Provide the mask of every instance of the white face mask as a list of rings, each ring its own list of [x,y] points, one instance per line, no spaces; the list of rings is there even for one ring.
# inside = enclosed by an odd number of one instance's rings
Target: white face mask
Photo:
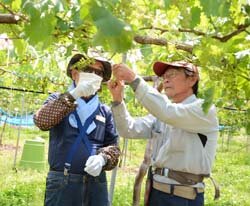
[[[95,93],[100,89],[102,80],[103,80],[103,78],[93,73],[89,73],[81,72],[79,74],[79,79],[78,83],[84,83],[88,84],[91,88],[91,95]]]

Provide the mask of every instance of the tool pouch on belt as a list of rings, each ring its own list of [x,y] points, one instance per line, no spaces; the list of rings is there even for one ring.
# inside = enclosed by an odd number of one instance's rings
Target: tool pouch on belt
[[[200,175],[196,175],[189,173],[184,172],[176,171],[169,169],[168,176],[168,177],[173,179],[177,181],[182,184],[187,185],[194,185],[198,183],[198,182],[202,182],[204,178],[204,176]]]
[[[152,187],[153,174],[152,173],[152,167],[151,165],[148,169],[147,177],[146,182],[145,188],[144,199],[144,206],[148,206],[149,202],[149,198]]]
[[[182,184],[187,185],[194,185],[198,183],[203,181],[206,177],[210,178],[214,186],[215,190],[215,192],[214,199],[218,199],[220,196],[220,192],[218,183],[209,175],[198,175],[184,172],[176,171],[169,169],[168,176],[168,177],[173,179],[177,181]]]

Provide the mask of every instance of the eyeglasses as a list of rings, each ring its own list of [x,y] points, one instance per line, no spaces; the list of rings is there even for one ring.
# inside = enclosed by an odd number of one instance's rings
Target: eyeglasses
[[[181,73],[182,69],[168,69],[162,76],[163,79],[172,79],[176,77],[177,75]]]
[[[86,66],[77,70],[80,71],[88,73],[94,73],[99,76],[103,77],[104,73],[104,71],[100,69],[90,66]]]
[[[193,76],[194,74],[194,72],[189,70],[185,68],[179,68],[177,69],[168,69],[162,76],[163,79],[172,79],[174,78],[183,71],[184,71],[185,75],[189,76]]]

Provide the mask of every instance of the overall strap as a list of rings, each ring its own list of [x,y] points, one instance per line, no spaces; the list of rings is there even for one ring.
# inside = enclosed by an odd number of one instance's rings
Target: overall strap
[[[86,132],[88,128],[93,121],[96,115],[98,114],[99,110],[100,104],[99,104],[94,112],[88,117],[83,126],[82,124],[78,114],[76,110],[73,113],[75,116],[77,123],[79,131],[79,133],[67,156],[64,168],[64,175],[67,175],[70,169],[73,158],[74,155],[77,149],[77,148],[81,141],[81,139],[83,143],[86,147],[88,154],[88,156],[93,155],[92,152],[92,146],[87,136]]]

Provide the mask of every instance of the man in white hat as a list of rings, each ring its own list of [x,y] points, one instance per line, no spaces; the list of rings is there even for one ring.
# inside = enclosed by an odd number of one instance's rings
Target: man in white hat
[[[148,199],[147,204],[153,206],[200,206],[204,205],[204,192],[205,186],[203,182],[204,177],[209,177],[215,157],[218,133],[218,123],[215,106],[211,106],[207,114],[202,109],[203,100],[197,98],[199,78],[199,72],[197,67],[191,63],[180,61],[168,63],[164,62],[156,62],[153,67],[155,74],[162,78],[163,94],[147,84],[142,78],[137,75],[125,65],[119,64],[113,66],[113,73],[115,80],[109,82],[109,86],[113,99],[112,109],[116,125],[119,133],[122,137],[129,138],[153,138],[153,148],[151,158],[151,167],[150,172],[152,187]],[[140,103],[147,109],[150,114],[148,116],[135,118],[131,117],[123,100],[123,91],[125,82],[129,84],[135,92],[135,96]]]

